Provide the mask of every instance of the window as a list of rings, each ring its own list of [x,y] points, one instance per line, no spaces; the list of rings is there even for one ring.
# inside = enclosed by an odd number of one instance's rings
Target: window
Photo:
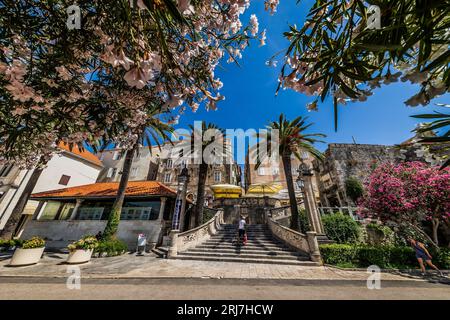
[[[134,168],[132,168],[131,171],[130,175],[131,177],[135,177],[137,176],[138,168],[136,167]]]
[[[173,163],[172,159],[168,159],[167,162],[166,167],[168,168],[172,168],[173,164]]]
[[[214,174],[214,181],[217,182],[221,182],[222,178],[221,180],[221,172],[219,171],[215,171]]]
[[[71,177],[67,175],[62,175],[58,183],[58,184],[67,186]]]
[[[309,157],[309,153],[305,151],[302,151],[301,156],[302,159],[308,159]]]
[[[105,160],[104,159],[105,154],[103,153],[101,153],[100,158],[99,157],[100,161],[101,161]]]
[[[272,174],[275,175],[279,175],[280,170],[279,169],[278,167],[273,167],[272,170]]]
[[[265,175],[266,175],[265,170],[265,168],[261,167],[259,168],[258,169],[258,175],[262,176]]]
[[[4,166],[0,168],[0,177],[6,177],[10,172],[13,167],[13,165],[11,164],[9,165],[4,165]]]
[[[79,220],[101,220],[102,215],[105,208],[103,207],[79,207],[76,219]]]
[[[118,151],[114,151],[113,157],[112,160],[119,160],[120,158],[120,152]]]
[[[56,201],[48,201],[46,204],[44,209],[39,219],[40,220],[54,220],[60,208],[61,204],[60,202]]]
[[[115,168],[109,168],[107,173],[107,177],[110,178],[114,178],[114,177],[116,174],[117,169]]]
[[[171,173],[165,173],[164,178],[164,182],[166,183],[170,183],[171,181]]]

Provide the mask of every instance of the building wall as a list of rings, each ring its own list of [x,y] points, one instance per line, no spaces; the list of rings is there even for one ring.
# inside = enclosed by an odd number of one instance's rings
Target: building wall
[[[148,147],[143,146],[139,148],[139,155],[134,157],[130,174],[130,181],[149,180],[155,180],[160,182],[175,190],[178,188],[178,176],[186,164],[190,177],[187,195],[193,201],[195,201],[197,192],[199,165],[191,162],[188,157],[180,157],[179,150],[170,144],[164,144],[161,149],[153,146],[151,155]],[[241,181],[241,169],[234,161],[230,164],[226,164],[212,165],[208,171],[206,186],[206,193],[207,205],[212,202],[213,193],[209,186],[217,184],[228,184],[239,185]],[[97,182],[102,182],[119,181],[121,176],[120,173],[123,167],[124,157],[119,148],[112,150],[106,150],[96,155],[103,161],[104,167],[98,178]]]
[[[96,181],[101,168],[83,159],[73,156],[70,153],[64,152],[54,156],[48,163],[47,167],[43,170],[33,191],[33,193],[93,183]],[[0,179],[3,184],[0,189],[3,194],[0,200],[0,230],[3,229],[8,219],[11,214],[32,174],[32,170],[22,170],[15,166],[7,176]],[[33,214],[39,202],[29,200],[24,210],[23,214]],[[66,186],[59,183],[62,175],[71,176]]]
[[[286,177],[281,157],[278,162],[273,162],[269,159],[263,162],[259,168],[255,171],[255,164],[251,164],[249,159],[247,157],[245,169],[245,186],[246,191],[251,184],[268,184],[273,183],[282,185],[286,194],[287,194],[287,187]],[[298,171],[301,161],[294,156],[291,157],[292,176],[294,183],[294,188],[298,189],[295,183],[299,175]],[[313,167],[313,159],[311,155],[307,153],[302,153],[302,161],[311,168]],[[316,201],[320,201],[319,194],[319,190],[316,179],[316,175],[314,175],[312,179],[314,193],[316,197]]]
[[[45,239],[47,243],[46,247],[55,249],[64,248],[70,243],[78,240],[87,234],[96,235],[99,231],[103,231],[106,225],[107,221],[103,220],[99,221],[85,220],[60,220],[46,221],[32,220],[27,223],[27,226],[20,237],[26,239],[35,236],[39,236]],[[130,250],[136,248],[137,242],[138,234],[143,233],[147,235],[147,239],[149,243],[157,243],[164,223],[158,220],[146,221],[134,221],[121,221],[118,228],[118,238],[126,242]]]
[[[318,184],[322,205],[326,207],[343,206],[354,205],[346,194],[345,187],[345,183],[348,178],[354,177],[363,183],[370,175],[375,166],[380,163],[397,161],[398,157],[398,151],[394,148],[390,146],[380,145],[356,144],[329,144],[328,149],[324,152],[325,160],[322,162],[314,161],[314,167],[318,177]]]

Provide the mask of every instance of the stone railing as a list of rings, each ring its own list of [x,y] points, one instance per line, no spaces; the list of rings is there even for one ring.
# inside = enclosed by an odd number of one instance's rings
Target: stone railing
[[[214,217],[202,225],[187,231],[180,233],[176,230],[171,231],[170,236],[171,240],[171,244],[169,248],[168,256],[169,258],[177,256],[178,252],[184,251],[201,243],[208,239],[213,235],[220,229],[220,225],[223,224],[223,210],[218,209]]]
[[[267,216],[267,223],[272,234],[272,235],[280,240],[290,247],[294,249],[309,255],[312,261],[317,263],[322,264],[318,241],[316,232],[311,231],[306,233],[306,235],[296,231],[284,226],[279,223],[272,217]]]
[[[278,207],[270,209],[267,210],[268,216],[268,218],[270,218],[276,221],[280,219],[286,218],[291,216],[290,211],[290,206],[284,206],[282,207]]]

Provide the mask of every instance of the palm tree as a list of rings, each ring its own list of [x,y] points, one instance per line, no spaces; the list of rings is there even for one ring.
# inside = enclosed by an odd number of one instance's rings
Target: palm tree
[[[196,202],[192,212],[191,226],[195,227],[201,225],[203,221],[203,216],[205,197],[205,189],[208,171],[212,162],[217,163],[223,163],[224,157],[229,156],[231,152],[226,145],[224,137],[224,130],[213,124],[202,121],[201,128],[201,132],[196,128],[190,124],[191,133],[184,142],[179,145],[180,147],[188,150],[190,152],[185,156],[195,157],[201,160],[199,167]],[[217,134],[210,136],[211,130],[215,130]],[[213,146],[220,144],[220,148],[216,149]],[[201,148],[196,148],[197,144],[201,146]]]
[[[271,122],[267,127],[268,134],[264,137],[258,137],[258,142],[256,146],[252,147],[252,152],[256,157],[255,171],[259,168],[261,164],[266,158],[271,157],[270,153],[265,152],[261,156],[261,145],[267,146],[268,150],[272,150],[272,145],[271,134],[274,130],[278,130],[278,151],[282,161],[290,200],[291,216],[290,229],[299,230],[299,216],[292,175],[291,158],[293,155],[302,162],[301,151],[306,151],[318,159],[323,159],[323,154],[313,146],[314,143],[323,141],[317,140],[316,137],[325,137],[325,135],[320,133],[306,134],[303,132],[313,124],[306,124],[307,119],[300,116],[291,121],[287,120],[283,114],[281,114],[278,121]]]
[[[131,148],[126,150],[124,163],[122,169],[122,173],[117,194],[109,215],[107,224],[103,233],[103,239],[108,240],[114,238],[117,232],[119,223],[127,185],[134,156],[139,152],[139,145],[147,144],[151,154],[152,152],[152,145],[156,144],[161,151],[160,140],[166,141],[170,141],[169,134],[173,132],[173,127],[161,121],[159,117],[163,112],[161,107],[157,105],[151,105],[147,113],[147,122],[138,131],[138,138]]]

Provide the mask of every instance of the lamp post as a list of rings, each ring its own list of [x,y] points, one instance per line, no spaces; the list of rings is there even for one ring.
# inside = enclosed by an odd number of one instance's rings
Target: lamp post
[[[188,170],[185,165],[178,177],[178,185],[177,196],[175,204],[175,209],[172,222],[172,230],[176,230],[181,231],[184,227],[184,220],[185,216],[184,213],[186,205],[186,200],[187,186],[190,177],[188,173]]]
[[[318,212],[316,204],[313,190],[312,185],[312,180],[313,172],[306,164],[302,163],[297,171],[299,175],[296,181],[297,185],[303,193],[305,207],[312,230],[319,235],[323,235],[324,233],[323,227]]]
[[[189,173],[185,165],[178,177],[178,186],[174,212],[172,222],[172,229],[170,235],[171,243],[168,252],[168,257],[171,258],[177,256],[177,249],[178,235],[183,228],[185,215],[184,214],[186,203],[187,184],[189,181]]]

